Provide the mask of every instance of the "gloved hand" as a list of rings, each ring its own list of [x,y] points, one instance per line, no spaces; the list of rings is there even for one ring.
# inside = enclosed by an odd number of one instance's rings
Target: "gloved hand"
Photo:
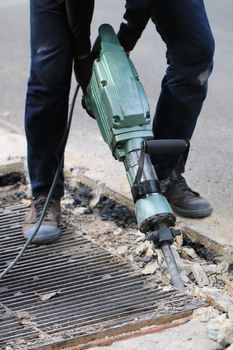
[[[88,94],[87,93],[87,88],[91,78],[94,59],[93,55],[91,53],[87,53],[89,54],[85,55],[74,58],[74,71],[76,79],[78,83],[81,87],[84,95]],[[90,111],[86,108],[85,101],[85,96],[83,96],[81,101],[82,105],[82,106],[91,117],[95,119],[94,115],[90,113]]]
[[[128,54],[133,49],[141,35],[147,24],[151,16],[150,7],[150,1],[146,0],[126,0],[126,11],[124,15],[124,19],[126,20],[126,23],[121,23],[120,28],[118,34],[118,38],[122,46]]]
[[[75,76],[77,81],[80,85],[85,96],[86,92],[86,90],[91,78],[92,73],[93,59],[91,53],[89,53],[86,55],[79,56],[74,58],[74,70]]]

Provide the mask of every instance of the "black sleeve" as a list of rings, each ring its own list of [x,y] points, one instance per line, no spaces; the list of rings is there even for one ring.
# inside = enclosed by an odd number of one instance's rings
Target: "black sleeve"
[[[119,41],[126,51],[131,51],[136,44],[147,24],[151,16],[151,0],[126,0],[126,11],[124,15],[124,19],[126,20],[126,23],[121,23],[120,28],[118,34]]]
[[[72,34],[72,38],[74,53],[74,57],[87,54],[91,49],[90,34],[90,30],[91,24],[94,8],[94,4],[95,0],[65,0],[66,9],[68,24]]]

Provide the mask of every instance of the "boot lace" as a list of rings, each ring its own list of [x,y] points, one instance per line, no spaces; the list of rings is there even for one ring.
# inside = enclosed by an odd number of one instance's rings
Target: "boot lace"
[[[41,216],[46,200],[46,198],[42,197],[41,197],[36,200],[35,201],[35,207],[37,219],[39,219]],[[51,207],[54,201],[55,200],[50,200],[47,207],[44,218],[44,220],[48,219],[48,214]]]
[[[180,174],[178,178],[175,182],[176,185],[185,193],[197,196],[198,197],[201,195],[197,192],[193,190],[188,186],[186,181],[184,177],[181,175]]]

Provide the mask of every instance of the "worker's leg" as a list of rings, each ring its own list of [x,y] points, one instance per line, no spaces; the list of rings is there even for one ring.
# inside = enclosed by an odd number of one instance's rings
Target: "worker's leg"
[[[26,100],[25,127],[28,146],[28,165],[32,188],[32,193],[34,197],[41,195],[47,195],[53,179],[59,159],[61,156],[60,149],[62,137],[64,132],[67,118],[69,92],[72,67],[72,51],[71,40],[67,25],[66,17],[63,6],[59,4],[54,0],[30,0],[31,46],[31,69]],[[61,197],[64,191],[63,186],[63,174],[61,171],[54,193],[54,197]]]
[[[68,109],[68,101],[72,68],[72,49],[71,40],[66,21],[66,18],[63,6],[54,0],[30,0],[31,28],[31,69],[26,100],[25,125],[28,149],[28,166],[32,189],[33,200],[23,226],[23,232],[26,239],[31,238],[38,224],[59,160],[63,155],[60,150],[62,139],[66,124]],[[55,188],[54,197],[50,202],[46,215],[39,230],[31,243],[38,244],[43,244],[52,242],[58,239],[61,233],[59,224],[60,216],[60,198],[64,192],[64,184],[63,171],[61,171]]]
[[[167,46],[167,56],[168,66],[166,74],[163,80],[161,94],[158,103],[153,125],[155,137],[159,139],[170,138],[187,139],[191,139],[197,120],[207,93],[207,82],[212,70],[213,62],[214,42],[207,17],[204,5],[202,0],[155,0],[153,7],[153,20],[159,33]],[[157,167],[157,171],[160,178],[167,177],[177,162],[177,157],[162,157],[159,159],[152,159]]]
[[[156,0],[153,4],[153,20],[156,25],[158,31],[167,45],[167,56],[168,66],[167,71],[162,83],[162,88],[157,107],[153,127],[155,138],[162,139],[172,138],[185,139],[191,139],[197,120],[207,93],[207,85],[208,79],[212,71],[213,64],[214,42],[207,17],[204,5],[202,0]],[[208,200],[203,198],[189,187],[181,174],[183,169],[176,167],[176,171],[173,170],[177,163],[178,157],[172,156],[168,156],[152,159],[160,179],[168,177],[164,182],[166,185],[166,197],[174,209],[181,215],[191,217],[202,217],[210,215],[212,211],[212,207]]]

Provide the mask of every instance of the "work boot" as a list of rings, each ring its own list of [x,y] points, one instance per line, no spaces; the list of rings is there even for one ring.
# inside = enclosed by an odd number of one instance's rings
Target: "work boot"
[[[46,213],[39,230],[34,238],[33,237],[32,243],[36,245],[52,243],[58,239],[61,233],[59,225],[60,217],[60,199],[51,199],[48,206]],[[30,209],[26,216],[25,221],[23,227],[23,233],[25,238],[27,239],[32,236],[37,226],[41,216],[46,200],[46,196],[40,196],[32,201]]]
[[[161,187],[164,194],[166,198],[170,204],[172,208],[178,214],[185,217],[196,218],[200,218],[208,216],[212,213],[213,209],[209,201],[201,197],[200,194],[192,190],[187,184],[185,179],[182,175],[178,175],[173,171],[172,175],[167,179],[161,181]]]

